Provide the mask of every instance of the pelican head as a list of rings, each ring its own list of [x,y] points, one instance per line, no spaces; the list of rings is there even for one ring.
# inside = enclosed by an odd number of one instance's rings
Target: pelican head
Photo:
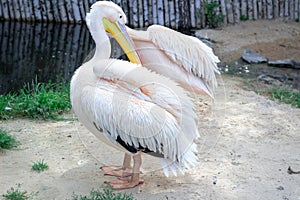
[[[86,16],[86,22],[91,34],[97,45],[97,43],[103,42],[103,37],[107,36],[102,32],[105,31],[112,35],[117,41],[132,63],[140,64],[141,62],[139,57],[136,51],[135,52],[135,47],[133,42],[129,36],[126,30],[125,23],[126,25],[127,20],[126,16],[122,10],[119,6],[112,2],[106,1],[98,1],[91,6],[91,11]]]

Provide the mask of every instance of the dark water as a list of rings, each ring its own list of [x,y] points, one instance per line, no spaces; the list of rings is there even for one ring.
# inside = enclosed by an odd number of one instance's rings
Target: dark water
[[[25,83],[34,81],[43,82],[62,80],[70,80],[75,70],[80,66],[87,56],[94,48],[94,43],[86,26],[87,25],[63,24],[27,23],[12,22],[0,22],[0,94],[4,94],[12,91],[16,91],[24,85]],[[112,45],[114,49],[120,49],[115,41]],[[114,54],[117,54],[115,50]]]
[[[58,78],[68,80],[70,79],[74,71],[82,62],[86,56],[95,46],[85,25],[50,24],[40,24],[9,22],[0,22],[0,94],[1,94],[17,90],[24,85],[24,83],[33,81],[35,79],[40,82],[46,82],[50,80],[56,81]]]

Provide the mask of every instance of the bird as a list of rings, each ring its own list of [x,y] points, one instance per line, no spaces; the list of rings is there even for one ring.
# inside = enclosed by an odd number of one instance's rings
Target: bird
[[[134,187],[145,182],[140,176],[140,170],[142,162],[142,154],[153,156],[160,160],[165,175],[169,177],[169,169],[175,175],[179,172],[183,174],[198,164],[196,139],[200,137],[196,122],[197,118],[195,111],[195,107],[190,91],[203,92],[211,96],[210,84],[214,82],[215,63],[202,62],[203,65],[212,64],[201,69],[202,65],[187,70],[182,60],[182,66],[171,65],[173,71],[179,71],[177,75],[185,77],[177,79],[173,72],[170,77],[167,72],[156,71],[149,68],[149,62],[145,61],[146,53],[134,45],[140,46],[136,40],[137,34],[133,35],[132,30],[125,26],[127,19],[125,14],[119,6],[109,1],[98,1],[92,5],[90,11],[86,16],[86,23],[96,45],[95,52],[92,58],[83,64],[75,71],[70,84],[70,97],[73,110],[80,122],[102,142],[124,153],[123,166],[101,166],[104,175],[114,176],[118,178],[108,182],[114,189],[125,189]],[[129,59],[128,61],[110,58],[111,46],[108,34],[115,38]],[[157,59],[158,55],[152,50],[150,59]],[[192,84],[195,78],[199,78],[203,84]],[[211,57],[211,49],[205,47],[202,53],[208,50]],[[173,48],[174,52],[181,49],[180,45]],[[205,60],[217,59],[213,57]],[[133,159],[133,164],[131,167],[131,159]],[[189,59],[189,53],[185,59]],[[165,71],[171,70],[168,67]],[[166,67],[161,65],[158,67]]]

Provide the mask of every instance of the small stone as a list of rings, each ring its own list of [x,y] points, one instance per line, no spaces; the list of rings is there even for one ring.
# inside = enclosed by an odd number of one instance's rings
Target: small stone
[[[279,190],[284,190],[284,187],[282,186],[280,186],[275,189]]]
[[[295,61],[291,59],[285,59],[283,60],[276,60],[268,61],[268,65],[270,66],[277,67],[287,68],[300,69],[300,63]]]
[[[248,63],[251,64],[257,64],[267,62],[268,60],[267,58],[261,55],[250,49],[246,49],[248,50],[245,50],[242,56],[242,59]]]
[[[12,108],[10,107],[5,107],[4,109],[5,111],[12,110]]]
[[[212,178],[213,180],[213,184],[216,185],[217,183],[217,176],[213,176]]]

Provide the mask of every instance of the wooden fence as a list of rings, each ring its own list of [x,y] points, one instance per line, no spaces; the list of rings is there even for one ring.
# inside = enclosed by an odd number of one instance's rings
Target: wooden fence
[[[114,2],[121,6],[128,17],[128,22],[131,27],[146,27],[152,24],[160,24],[177,29],[183,23],[187,23],[190,28],[199,28],[206,27],[208,22],[207,14],[204,13],[209,3],[219,3],[219,7],[215,8],[214,12],[223,16],[223,24],[240,22],[240,19],[273,19],[281,17],[286,19],[299,21],[300,15],[300,0],[114,0]],[[30,21],[52,22],[75,23],[82,23],[90,7],[96,0],[0,0],[0,19],[5,20]]]
[[[0,95],[11,91],[15,91],[22,87],[24,83],[31,82],[35,79],[40,82],[46,82],[50,80],[55,81],[58,77],[65,80],[70,80],[76,68],[80,66],[86,58],[87,55],[93,55],[93,50],[95,45],[87,28],[85,25],[75,24],[49,23],[25,23],[4,21],[0,23]],[[124,54],[116,41],[111,39],[112,49],[112,57],[117,58]]]

